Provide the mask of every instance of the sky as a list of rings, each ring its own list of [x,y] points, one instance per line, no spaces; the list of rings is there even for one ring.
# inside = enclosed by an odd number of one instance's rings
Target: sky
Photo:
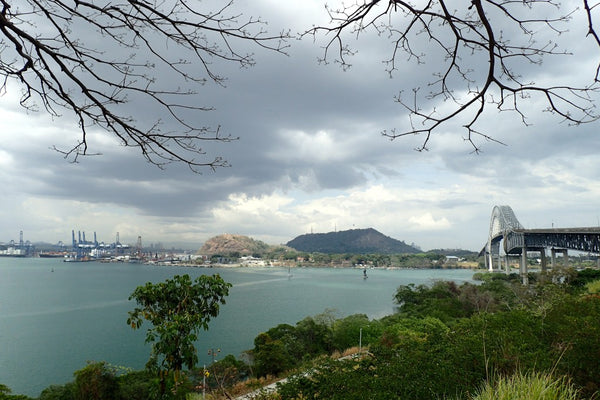
[[[72,164],[51,148],[75,142],[80,134],[76,121],[67,111],[55,119],[42,112],[28,112],[19,106],[20,86],[10,81],[0,99],[0,243],[19,239],[20,230],[30,242],[70,242],[71,230],[85,232],[90,239],[95,231],[100,241],[113,242],[118,232],[121,242],[134,244],[140,235],[144,244],[159,243],[197,249],[209,238],[226,233],[246,235],[270,244],[284,244],[301,234],[370,228],[423,249],[458,248],[479,251],[487,240],[492,209],[496,205],[510,205],[525,228],[600,226],[600,150],[599,122],[573,127],[547,112],[540,98],[525,99],[521,106],[527,117],[527,127],[516,113],[498,112],[491,106],[477,127],[503,144],[476,138],[482,152],[474,154],[458,119],[436,131],[428,144],[428,151],[414,151],[423,143],[423,136],[409,136],[390,140],[380,134],[385,130],[406,128],[408,114],[393,98],[400,92],[427,86],[441,58],[422,37],[413,44],[426,54],[427,64],[418,64],[404,56],[398,57],[397,71],[390,77],[382,61],[390,57],[391,41],[385,34],[346,38],[357,52],[348,71],[334,63],[324,64],[317,62],[329,37],[323,34],[315,38],[291,39],[285,56],[243,43],[253,53],[257,65],[245,69],[216,61],[213,67],[228,78],[224,87],[208,82],[197,93],[197,103],[214,107],[213,111],[197,113],[199,123],[219,127],[240,140],[205,145],[208,156],[223,156],[232,166],[195,174],[182,165],[170,165],[163,170],[146,162],[136,149],[122,147],[117,140],[102,130],[90,130],[90,150],[102,155],[85,157]],[[520,67],[525,80],[562,84],[586,84],[592,81],[600,51],[585,34],[585,22],[579,9],[563,35],[541,31],[541,40],[556,40],[573,54],[545,59],[541,66],[524,64]],[[285,28],[295,33],[329,21],[322,2],[310,0],[234,2],[233,7],[248,16],[259,16],[270,23],[266,28],[274,34]],[[139,119],[147,118],[149,112],[142,101],[126,105]],[[450,103],[437,100],[429,105],[443,111]],[[486,68],[473,58],[473,69]]]

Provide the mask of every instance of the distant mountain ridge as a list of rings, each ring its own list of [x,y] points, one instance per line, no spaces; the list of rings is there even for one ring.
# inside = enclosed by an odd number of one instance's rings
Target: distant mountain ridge
[[[420,250],[407,244],[403,241],[396,240],[383,234],[372,228],[365,229],[356,229],[326,233],[306,234],[301,235],[288,242],[286,245],[298,251],[307,252],[317,252],[331,254],[341,254],[345,253],[356,254],[366,254],[370,253],[385,254],[414,253],[420,253]]]

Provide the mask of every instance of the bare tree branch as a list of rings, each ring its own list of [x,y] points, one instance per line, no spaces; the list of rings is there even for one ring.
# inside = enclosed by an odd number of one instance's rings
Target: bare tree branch
[[[418,151],[426,150],[434,133],[452,120],[464,120],[465,140],[471,144],[475,152],[481,151],[475,137],[500,143],[490,135],[477,130],[476,125],[490,106],[502,111],[513,111],[528,125],[523,103],[533,97],[543,99],[546,105],[544,110],[559,116],[570,124],[580,124],[596,121],[600,117],[593,102],[599,90],[600,62],[589,85],[580,87],[567,84],[547,85],[526,81],[520,74],[527,64],[541,65],[546,57],[569,55],[555,41],[539,40],[544,34],[558,36],[564,33],[576,10],[568,10],[552,0],[472,0],[468,3],[452,3],[447,0],[428,0],[416,3],[403,0],[357,0],[352,4],[343,6],[339,9],[326,8],[332,22],[327,26],[317,26],[303,33],[316,39],[321,33],[330,37],[324,47],[323,63],[332,58],[345,69],[350,67],[349,58],[356,53],[348,45],[348,36],[358,37],[371,32],[391,40],[391,57],[384,62],[390,75],[397,71],[401,61],[414,61],[421,65],[433,52],[444,57],[433,79],[425,83],[430,92],[424,93],[420,87],[413,88],[410,96],[405,96],[403,91],[394,99],[408,112],[410,125],[407,129],[384,130],[382,134],[391,139],[411,135],[423,135],[424,139]],[[600,39],[594,29],[594,10],[598,4],[589,5],[588,0],[583,0],[589,26],[588,34],[600,49]],[[443,112],[434,106],[445,101]],[[419,46],[426,47],[422,52],[418,50]],[[453,106],[448,107],[448,100]]]
[[[78,118],[81,137],[72,148],[59,151],[72,161],[77,161],[80,156],[89,155],[87,135],[91,127],[99,127],[118,137],[123,145],[137,147],[147,161],[161,168],[172,162],[181,162],[197,173],[205,167],[213,169],[229,165],[222,157],[206,158],[201,143],[206,140],[226,142],[237,138],[221,133],[220,129],[197,125],[190,117],[194,113],[211,110],[211,106],[198,106],[197,89],[209,80],[223,86],[225,78],[216,72],[215,61],[231,62],[246,68],[254,64],[253,55],[239,51],[241,42],[251,42],[260,48],[285,54],[287,33],[268,35],[260,19],[248,18],[232,13],[232,1],[215,10],[203,12],[190,0],[24,0],[0,0],[0,91],[5,91],[9,80],[17,80],[23,91],[20,104],[31,110],[36,110],[38,101],[51,116],[59,116],[67,109]],[[146,99],[166,113],[166,119],[140,120],[144,118],[124,112],[123,106]],[[178,87],[176,82],[161,80],[163,75],[175,78],[191,89]]]

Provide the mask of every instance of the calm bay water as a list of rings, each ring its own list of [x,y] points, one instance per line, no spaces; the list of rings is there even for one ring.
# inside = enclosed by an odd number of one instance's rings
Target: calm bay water
[[[135,332],[126,324],[127,312],[135,306],[126,299],[136,287],[149,281],[158,282],[178,274],[187,273],[193,277],[218,273],[233,286],[219,316],[211,322],[209,331],[200,333],[198,345],[200,364],[209,362],[208,349],[221,349],[220,358],[227,354],[239,356],[242,351],[252,348],[255,336],[280,323],[294,324],[304,318],[332,309],[339,318],[360,312],[377,319],[393,312],[393,294],[399,285],[411,283],[429,283],[437,279],[461,281],[470,280],[474,272],[466,270],[368,270],[369,278],[364,280],[360,269],[294,268],[288,277],[288,270],[279,268],[213,268],[159,267],[136,264],[66,263],[59,259],[13,258],[0,258],[0,382],[10,387],[14,393],[36,396],[47,386],[72,381],[73,372],[85,366],[87,361],[105,361],[114,365],[142,369],[149,355],[149,346],[144,344],[144,328]]]

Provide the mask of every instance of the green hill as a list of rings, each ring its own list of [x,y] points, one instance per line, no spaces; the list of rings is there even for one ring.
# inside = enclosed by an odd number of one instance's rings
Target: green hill
[[[309,234],[300,235],[287,243],[287,246],[299,251],[306,252],[317,252],[331,254],[341,254],[345,253],[354,254],[388,254],[411,253],[420,253],[421,251],[403,242],[384,235],[373,228],[366,229],[357,229],[325,233]]]

